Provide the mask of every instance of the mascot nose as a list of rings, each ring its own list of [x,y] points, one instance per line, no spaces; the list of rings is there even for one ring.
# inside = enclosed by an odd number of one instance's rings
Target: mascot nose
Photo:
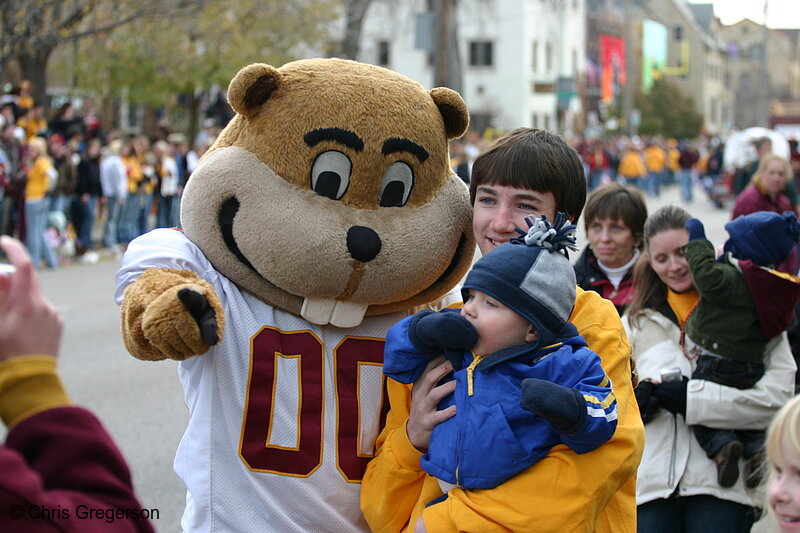
[[[348,250],[352,257],[358,261],[367,262],[375,258],[380,251],[382,244],[379,236],[375,231],[370,228],[361,226],[353,226],[348,230],[346,242]]]

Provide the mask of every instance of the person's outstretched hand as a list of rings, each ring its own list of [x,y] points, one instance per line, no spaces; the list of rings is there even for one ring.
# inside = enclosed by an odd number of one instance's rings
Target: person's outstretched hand
[[[6,254],[10,263],[15,267],[15,271],[9,274],[0,274],[0,362],[17,357],[29,355],[42,355],[57,356],[64,322],[51,302],[45,298],[40,289],[36,272],[27,251],[21,242],[8,236],[0,236],[0,247]]]

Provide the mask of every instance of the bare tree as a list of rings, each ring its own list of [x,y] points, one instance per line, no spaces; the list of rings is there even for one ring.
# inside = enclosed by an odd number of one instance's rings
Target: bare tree
[[[12,61],[17,61],[23,77],[31,81],[34,86],[34,98],[44,103],[47,85],[46,74],[47,64],[54,50],[64,43],[107,33],[122,25],[148,17],[169,15],[202,5],[206,0],[174,0],[154,2],[142,2],[135,0],[1,0],[0,4],[0,68],[4,69]]]
[[[363,21],[367,11],[371,3],[371,0],[345,0],[345,35],[341,47],[341,56],[348,59],[357,59],[359,53],[360,43],[359,43],[362,30]]]

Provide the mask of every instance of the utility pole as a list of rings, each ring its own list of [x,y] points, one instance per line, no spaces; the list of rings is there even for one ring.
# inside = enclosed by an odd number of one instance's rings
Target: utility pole
[[[435,86],[442,87],[447,86],[448,59],[449,27],[450,5],[450,0],[438,0],[439,6],[438,29],[438,44],[435,79]]]
[[[769,127],[770,84],[768,79],[767,62],[768,31],[767,22],[768,0],[764,0],[764,21],[762,35],[762,50],[760,59],[760,63],[758,89],[759,96],[758,115],[757,119],[763,127]]]
[[[625,125],[624,132],[629,136],[633,135],[632,113],[633,103],[633,83],[630,66],[632,62],[631,54],[632,52],[632,37],[633,31],[631,17],[631,0],[625,0],[624,7],[625,60],[625,83],[623,87],[623,117]]]

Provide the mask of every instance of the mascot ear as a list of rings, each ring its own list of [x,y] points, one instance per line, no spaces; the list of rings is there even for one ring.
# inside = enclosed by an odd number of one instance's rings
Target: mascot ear
[[[430,90],[430,94],[435,103],[438,107],[443,118],[447,137],[448,140],[459,138],[465,133],[469,124],[469,115],[466,104],[458,93],[451,89],[444,87],[438,87]]]
[[[235,75],[228,88],[228,102],[236,112],[249,118],[258,111],[276,89],[281,85],[282,77],[276,68],[266,64],[257,63],[249,65],[243,68]]]

